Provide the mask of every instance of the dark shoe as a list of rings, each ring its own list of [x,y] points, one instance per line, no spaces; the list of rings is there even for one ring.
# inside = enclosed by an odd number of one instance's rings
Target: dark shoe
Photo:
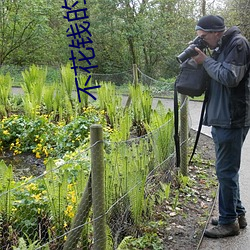
[[[247,223],[245,215],[243,215],[245,214],[241,215],[238,217],[239,226],[242,230],[243,229],[247,226]]]
[[[238,218],[238,221],[240,229],[244,229],[247,225],[247,223],[246,218],[244,213],[242,216],[241,214]],[[216,226],[217,224],[218,226],[218,219],[216,218],[212,218],[211,220],[211,224]]]
[[[239,233],[240,231],[238,222],[233,222],[235,223],[229,224],[224,225],[220,224],[216,226],[206,230],[205,231],[204,235],[210,238],[221,238],[231,236],[239,235]]]

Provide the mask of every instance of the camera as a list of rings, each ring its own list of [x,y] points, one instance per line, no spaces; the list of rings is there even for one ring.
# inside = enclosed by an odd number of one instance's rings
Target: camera
[[[207,44],[201,37],[197,36],[190,44],[181,54],[176,57],[179,63],[182,63],[189,58],[199,54],[195,51],[195,47],[199,48],[201,50],[205,49],[207,46]]]

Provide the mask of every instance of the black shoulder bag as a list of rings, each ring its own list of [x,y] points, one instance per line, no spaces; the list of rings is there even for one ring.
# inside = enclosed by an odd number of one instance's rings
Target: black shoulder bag
[[[194,60],[190,58],[180,65],[180,69],[181,68],[180,72],[175,82],[174,95],[174,113],[175,133],[174,137],[176,150],[176,166],[179,167],[180,165],[180,153],[179,130],[179,125],[178,121],[179,117],[178,110],[178,93],[192,97],[197,96],[201,96],[204,92],[205,95],[202,107],[199,124],[194,146],[193,151],[190,158],[189,163],[191,162],[197,146],[202,126],[202,123],[206,105],[207,99],[207,88],[209,77],[202,65],[198,65]]]
[[[175,83],[177,92],[183,94],[183,95],[187,95],[191,97],[197,96],[201,96],[205,91],[207,87],[207,80],[208,76],[203,66],[204,65],[199,65],[191,58],[182,63],[180,67],[180,72],[177,78]]]

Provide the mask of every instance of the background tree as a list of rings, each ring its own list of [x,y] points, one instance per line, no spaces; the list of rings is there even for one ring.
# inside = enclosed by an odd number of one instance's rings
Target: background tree
[[[66,47],[66,25],[61,8],[62,3],[58,4],[57,2],[49,0],[38,0],[34,1],[24,0],[6,0],[0,2],[0,66],[4,63],[21,65],[25,65],[34,63],[39,64],[49,64],[57,62],[62,62],[64,57],[62,51],[64,51]]]
[[[95,49],[95,58],[92,62],[98,65],[92,72],[103,74],[124,72],[131,68],[134,63],[146,74],[154,79],[175,77],[179,70],[179,65],[175,57],[188,46],[188,42],[194,39],[196,35],[194,28],[198,18],[206,14],[220,14],[225,18],[226,26],[239,25],[245,35],[249,37],[249,4],[247,0],[225,0],[220,2],[212,0],[104,0],[87,0],[84,7],[88,9],[89,20],[93,43],[89,45]],[[64,17],[66,10],[61,8],[65,1],[39,0],[34,1],[26,0],[5,0],[0,2],[0,65],[5,64],[28,65],[32,64],[59,65],[68,63],[70,55],[69,40],[66,33],[69,23]],[[83,0],[79,0],[78,8],[83,7]],[[76,0],[67,0],[70,7]]]
[[[239,26],[239,27],[244,35],[249,39],[250,39],[250,2],[247,0],[225,0],[223,5],[224,9],[222,10],[222,14],[225,19],[226,25],[229,27],[234,25]]]

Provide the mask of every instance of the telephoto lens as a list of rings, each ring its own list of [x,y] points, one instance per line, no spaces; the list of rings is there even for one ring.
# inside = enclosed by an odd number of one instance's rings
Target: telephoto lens
[[[198,49],[202,50],[206,48],[207,48],[207,44],[201,37],[197,36],[183,52],[176,57],[178,62],[181,63],[182,63],[188,59],[198,54],[195,50],[195,47],[200,48]]]

